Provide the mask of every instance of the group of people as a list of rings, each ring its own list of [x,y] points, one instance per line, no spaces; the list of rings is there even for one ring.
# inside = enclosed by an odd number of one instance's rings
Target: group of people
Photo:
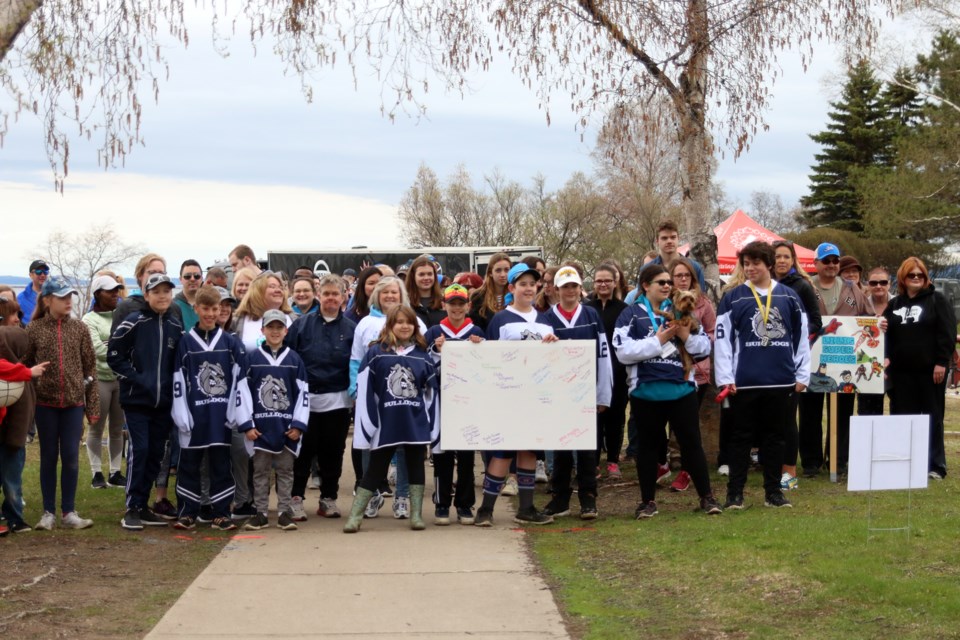
[[[709,515],[742,508],[752,449],[763,466],[764,504],[788,508],[785,492],[798,488],[798,456],[803,475],[814,477],[826,463],[822,433],[823,393],[803,392],[810,379],[810,346],[827,315],[879,316],[887,347],[886,373],[892,414],[930,414],[930,477],[944,478],[943,414],[946,379],[956,340],[956,319],[920,259],[908,257],[894,273],[880,266],[867,271],[829,242],[817,247],[814,278],[803,272],[791,242],[751,242],[740,250],[738,266],[714,308],[699,264],[681,255],[677,224],[665,220],[657,229],[657,250],[648,255],[632,289],[617,260],[603,260],[589,275],[576,260],[551,267],[535,256],[514,263],[506,253],[492,256],[482,277],[472,272],[446,278],[428,254],[398,268],[375,264],[340,276],[299,268],[292,276],[261,270],[250,247],[241,244],[230,252],[233,282],[221,268],[204,272],[196,259],[180,264],[178,294],[161,255],[147,253],[135,267],[137,289],[126,294],[124,280],[109,272],[98,273],[91,284],[92,308],[74,314],[75,288],[39,259],[30,265],[31,286],[18,296],[0,290],[0,379],[25,383],[21,399],[0,411],[0,468],[5,526],[16,533],[31,530],[23,515],[22,482],[26,437],[36,420],[43,513],[35,529],[86,528],[94,523],[76,512],[79,449],[84,428],[94,488],[125,488],[124,529],[171,525],[188,531],[204,523],[222,530],[267,528],[270,489],[277,490],[277,527],[290,531],[307,518],[304,493],[313,475],[319,486],[318,517],[342,518],[337,503],[350,424],[354,424],[351,458],[358,481],[343,531],[355,534],[393,492],[393,515],[422,530],[426,459],[432,455],[434,524],[452,523],[490,526],[500,494],[518,495],[517,523],[544,524],[569,514],[575,482],[581,520],[597,518],[598,477],[619,478],[625,429],[628,454],[636,458],[640,495],[636,519],[657,515],[656,488],[671,476],[671,436],[680,452],[674,492],[695,486],[701,511]],[[586,451],[484,451],[483,490],[475,511],[474,452],[440,449],[440,372],[443,346],[451,341],[532,340],[550,343],[572,338],[596,344],[597,447]],[[700,405],[712,383],[722,399],[718,472],[728,476],[725,501],[715,496],[700,433]],[[840,394],[838,466],[846,466],[854,394]],[[883,413],[883,395],[859,394],[860,414]],[[549,477],[552,496],[543,509],[534,504],[534,486]],[[167,497],[168,480],[176,469],[176,505]],[[100,458],[105,431],[110,455],[106,471]],[[396,469],[396,489],[386,481],[390,469]],[[899,296],[889,295],[895,274]]]

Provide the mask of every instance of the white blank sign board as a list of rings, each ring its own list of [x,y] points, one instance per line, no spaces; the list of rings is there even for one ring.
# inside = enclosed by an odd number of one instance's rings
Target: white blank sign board
[[[596,448],[596,344],[592,341],[571,340],[545,344],[538,341],[487,341],[480,343],[446,341],[442,349],[441,374],[441,449],[447,450],[583,450]]]
[[[926,415],[899,415],[895,416],[856,416],[851,418],[848,475],[848,491],[908,489],[927,488],[929,449],[928,451],[930,417]]]

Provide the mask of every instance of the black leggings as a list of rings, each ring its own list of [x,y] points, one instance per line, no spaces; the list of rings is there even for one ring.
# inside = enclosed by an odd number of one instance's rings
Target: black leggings
[[[376,491],[387,474],[390,462],[398,446],[388,446],[378,449],[371,450],[369,462],[366,472],[360,482],[360,487],[370,491]],[[424,485],[425,481],[424,460],[425,462],[426,445],[420,444],[401,445],[405,450],[408,477],[410,485]]]
[[[699,496],[704,497],[712,494],[708,470],[700,437],[698,403],[697,393],[690,393],[680,399],[667,401],[646,401],[635,397],[631,398],[631,414],[638,416],[638,438],[637,471],[643,502],[655,499],[658,455],[665,450],[667,438],[666,429],[668,422],[676,435],[684,464],[693,481]]]

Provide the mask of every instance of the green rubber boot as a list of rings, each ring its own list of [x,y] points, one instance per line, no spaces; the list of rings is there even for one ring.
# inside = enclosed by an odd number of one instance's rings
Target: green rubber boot
[[[412,530],[425,530],[425,523],[422,517],[422,511],[425,487],[424,485],[409,485],[410,497],[410,521]]]
[[[354,533],[358,532],[362,523],[364,511],[368,503],[375,493],[359,486],[356,491],[356,495],[348,518],[343,528],[343,533]]]

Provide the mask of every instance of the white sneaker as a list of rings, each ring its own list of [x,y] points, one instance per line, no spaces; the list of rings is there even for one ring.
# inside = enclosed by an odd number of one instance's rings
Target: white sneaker
[[[729,476],[730,471],[729,467],[730,466],[725,464],[719,466],[717,473],[722,476]]]
[[[321,486],[319,476],[311,475],[308,481],[307,488],[313,490],[319,490]]]
[[[509,476],[506,480],[503,488],[501,494],[505,496],[514,496],[518,495],[518,484],[516,478],[513,476]]]
[[[396,497],[393,502],[393,507],[394,517],[397,519],[405,519],[409,517],[409,499],[405,497]]]
[[[364,515],[365,518],[376,518],[379,514],[379,510],[382,506],[384,502],[384,498],[378,491],[370,500],[365,508]]]
[[[36,530],[47,530],[49,531],[54,529],[56,524],[56,518],[54,514],[50,512],[44,512],[38,524],[33,528]]]
[[[298,496],[294,496],[291,501],[292,519],[296,522],[303,522],[308,520],[307,516],[303,508],[302,498]]]
[[[537,483],[548,483],[548,477],[546,471],[545,462],[539,460],[536,462],[535,481]]]
[[[93,520],[80,517],[76,511],[72,511],[62,516],[61,525],[66,528],[77,529],[83,529],[91,527],[94,523]]]

